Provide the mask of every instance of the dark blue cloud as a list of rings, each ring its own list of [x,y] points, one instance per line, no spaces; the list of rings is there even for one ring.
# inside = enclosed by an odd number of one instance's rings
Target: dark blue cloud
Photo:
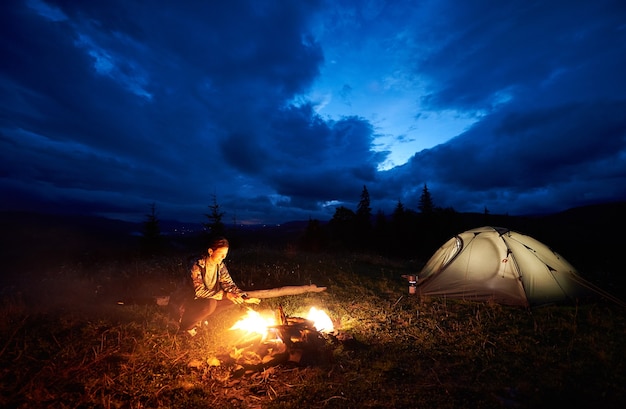
[[[439,15],[438,24],[443,37],[425,41],[433,43],[432,52],[419,55],[418,70],[432,80],[433,93],[424,98],[435,107],[457,106],[467,109],[483,110],[510,98],[520,96],[536,103],[544,103],[536,97],[548,95],[558,100],[583,99],[599,95],[618,95],[610,86],[624,87],[623,81],[611,85],[617,78],[616,73],[624,67],[624,5],[617,1],[579,2],[529,2],[520,0],[493,7],[486,2],[465,2],[454,9]],[[423,32],[420,38],[431,38],[433,33]],[[545,93],[545,87],[554,89]],[[447,5],[441,3],[442,10]]]
[[[626,198],[625,186],[626,82],[622,73],[626,64],[626,13],[620,1],[531,3],[527,2],[400,2],[308,1],[156,2],[119,1],[97,2],[10,0],[0,4],[0,186],[2,209],[30,209],[95,213],[129,219],[142,219],[150,204],[155,202],[162,218],[201,222],[214,194],[229,220],[269,223],[296,219],[331,218],[337,204],[354,208],[364,185],[369,189],[374,210],[392,211],[398,200],[413,209],[426,182],[437,205],[464,211],[506,212],[514,214],[561,210],[577,205]],[[470,118],[473,125],[464,131],[414,154],[406,164],[383,170],[391,155],[426,135],[388,134],[381,123],[396,120],[394,108],[405,103],[416,107],[408,116],[414,120],[441,116]],[[330,116],[314,93],[326,83],[347,111]],[[398,142],[381,144],[381,135]]]
[[[562,207],[584,205],[612,198],[622,198],[624,192],[617,188],[626,174],[626,101],[570,104],[549,109],[502,112],[489,115],[471,129],[449,142],[416,154],[408,164],[388,173],[400,175],[400,183],[411,175],[419,180],[428,181],[433,194],[446,205],[479,211],[484,207],[500,213],[519,214],[547,211]]]

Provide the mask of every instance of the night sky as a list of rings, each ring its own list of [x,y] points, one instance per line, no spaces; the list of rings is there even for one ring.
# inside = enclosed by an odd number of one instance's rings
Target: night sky
[[[226,222],[271,223],[310,219],[329,220],[339,205],[355,210],[364,185],[370,193],[372,211],[391,214],[398,202],[415,211],[425,183],[437,206],[463,212],[521,215],[557,212],[578,206],[626,199],[626,4],[623,0],[487,1],[320,0],[138,1],[3,0],[0,7],[0,209],[90,214],[141,222],[154,202],[160,219],[203,223],[215,196]]]

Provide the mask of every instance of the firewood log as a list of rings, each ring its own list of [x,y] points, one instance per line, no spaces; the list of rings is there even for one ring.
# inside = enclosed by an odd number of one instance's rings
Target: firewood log
[[[310,292],[321,292],[326,290],[326,287],[319,287],[313,283],[312,285],[292,286],[287,286],[276,288],[261,290],[254,290],[246,291],[247,295],[252,298],[258,298],[260,299],[302,294]]]

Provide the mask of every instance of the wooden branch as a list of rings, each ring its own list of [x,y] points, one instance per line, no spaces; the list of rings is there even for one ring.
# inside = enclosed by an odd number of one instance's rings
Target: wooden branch
[[[247,295],[252,298],[258,298],[260,299],[302,294],[310,292],[321,292],[326,290],[326,287],[319,287],[313,283],[312,285],[292,286],[288,286],[270,289],[260,290],[256,290],[246,291]]]

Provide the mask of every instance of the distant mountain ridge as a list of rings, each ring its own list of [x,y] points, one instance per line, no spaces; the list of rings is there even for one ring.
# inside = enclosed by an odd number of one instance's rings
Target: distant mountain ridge
[[[78,215],[58,215],[38,213],[0,211],[0,276],[24,270],[45,268],[55,263],[62,265],[69,262],[96,263],[103,259],[117,258],[138,253],[143,226],[141,222],[134,223],[101,217]],[[533,237],[543,242],[571,262],[579,271],[600,277],[610,285],[626,288],[626,275],[615,273],[621,271],[622,242],[614,239],[615,233],[623,224],[626,214],[626,201],[573,208],[554,214],[538,216],[515,216],[472,213],[457,214],[456,220],[466,228],[474,228],[486,225],[508,228]],[[259,242],[281,246],[297,244],[306,231],[309,221],[291,221],[278,225],[227,226],[229,238],[236,245]],[[204,244],[196,238],[204,229],[200,223],[195,225],[173,221],[159,221],[164,236],[170,238],[169,243],[180,251],[197,250]],[[408,257],[427,260],[433,250],[409,243],[409,248],[416,249]],[[448,232],[432,232],[431,241],[435,249],[449,239]],[[466,229],[461,228],[449,235],[460,233]],[[321,226],[327,225],[328,221],[320,221]]]
[[[63,226],[89,230],[94,232],[109,233],[136,234],[141,232],[143,221],[131,222],[98,216],[66,214],[55,214],[15,211],[0,211],[0,224],[4,229],[5,233],[28,226],[42,228]],[[626,219],[626,201],[571,208],[561,212],[544,215],[513,216],[493,214],[488,216],[496,220],[539,220],[560,225],[570,223],[581,223],[585,225],[596,223],[611,223],[617,220]],[[189,223],[172,220],[159,220],[159,225],[163,234],[174,234],[185,229],[196,233],[205,229],[202,223]],[[274,225],[239,225],[235,228],[253,230],[265,228],[294,230],[305,229],[309,221],[294,220]],[[485,215],[478,213],[465,213],[465,215],[484,219]],[[319,221],[323,224],[329,221]]]

